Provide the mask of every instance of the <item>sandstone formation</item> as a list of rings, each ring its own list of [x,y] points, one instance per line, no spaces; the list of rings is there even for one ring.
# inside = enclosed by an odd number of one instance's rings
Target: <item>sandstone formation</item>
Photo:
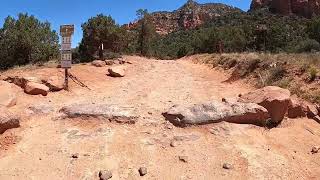
[[[132,110],[131,108],[121,107],[113,105],[105,104],[100,104],[85,103],[81,104],[72,104],[68,106],[61,108],[59,112],[65,114],[67,118],[86,118],[91,117],[95,118],[106,119],[112,122],[122,123],[129,124],[134,124],[136,119],[136,117],[132,115]]]
[[[0,106],[11,107],[15,105],[16,105],[17,101],[16,93],[14,87],[13,89],[13,85],[5,81],[0,81]]]
[[[247,124],[264,125],[269,117],[268,111],[263,107],[253,103],[227,102],[229,101],[223,102],[214,101],[209,103],[199,104],[187,107],[178,105],[174,106],[167,111],[163,115],[166,119],[175,125],[180,126],[192,125],[203,124],[216,123],[224,121],[234,123]]]
[[[20,118],[10,112],[5,108],[4,107],[0,107],[0,134],[4,133],[6,130],[14,128],[18,128],[20,125]]]
[[[24,92],[25,90],[25,93],[32,95],[40,95],[40,94],[44,96],[46,96],[47,95],[49,91],[49,87],[48,87],[43,84],[32,82],[28,82],[25,87]]]
[[[239,99],[239,102],[248,103],[256,103],[262,106],[267,109],[270,115],[273,123],[280,123],[283,119],[285,115],[287,112],[290,101],[290,91],[279,87],[272,86],[268,86],[263,88],[253,91],[241,96],[241,99]]]
[[[259,9],[263,8],[267,9],[271,12],[286,15],[294,14],[305,17],[310,18],[316,15],[320,15],[320,0],[253,0],[251,4],[250,11],[258,10]]]
[[[151,13],[151,17],[156,29],[159,34],[167,34],[174,31],[181,29],[191,29],[199,26],[208,21],[213,20],[217,17],[225,15],[229,13],[236,12],[242,12],[240,9],[229,6],[223,4],[215,3],[199,4],[192,0],[188,0],[187,3],[177,10],[170,12],[157,12]],[[126,26],[130,29],[136,27],[137,23],[138,22],[132,23]]]

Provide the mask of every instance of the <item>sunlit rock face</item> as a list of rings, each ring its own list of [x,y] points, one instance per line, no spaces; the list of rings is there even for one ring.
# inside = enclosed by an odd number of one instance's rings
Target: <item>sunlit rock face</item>
[[[294,14],[308,18],[310,18],[314,16],[320,15],[320,0],[253,0],[251,4],[251,6],[250,11],[259,10],[257,9],[265,8],[269,9],[271,12],[286,15]]]

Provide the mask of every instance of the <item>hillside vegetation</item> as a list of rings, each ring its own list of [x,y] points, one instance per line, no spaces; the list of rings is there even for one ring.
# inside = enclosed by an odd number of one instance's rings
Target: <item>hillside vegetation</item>
[[[118,25],[112,17],[101,14],[91,18],[82,24],[83,38],[79,46],[73,50],[74,63],[81,62],[87,62],[98,58],[103,59],[117,57],[122,54],[135,54],[162,59],[174,59],[189,55],[201,53],[215,53],[222,49],[226,53],[256,52],[279,53],[316,53],[320,51],[320,18],[311,19],[295,16],[287,16],[275,15],[268,12],[258,10],[253,12],[248,13],[239,11],[232,11],[207,20],[201,25],[190,28],[181,28],[171,33],[164,35],[158,34],[154,20],[154,13],[149,14],[147,10],[137,10],[137,24],[132,28]],[[50,28],[50,22],[41,22],[34,17],[26,14],[20,14],[17,19],[10,17],[6,18],[4,25],[0,30],[0,41],[1,47],[0,58],[0,65],[1,69],[6,69],[16,65],[24,65],[30,63],[42,63],[58,56],[58,36],[56,32]],[[193,12],[192,6],[182,6],[190,8],[186,10],[180,8],[180,12]],[[193,19],[186,23],[196,23]],[[104,45],[104,50],[100,49],[102,44]],[[209,7],[215,7],[211,3]]]
[[[278,86],[290,90],[292,94],[295,94],[303,98],[316,103],[320,103],[320,92],[318,88],[319,79],[320,57],[318,54],[296,54],[280,53],[276,54],[264,53],[229,53],[227,54],[210,54],[194,55],[192,57],[196,63],[203,63],[208,64],[213,68],[219,68],[230,72],[231,77],[225,82],[232,82],[241,79],[246,79],[250,84],[254,84],[258,88],[266,86]]]

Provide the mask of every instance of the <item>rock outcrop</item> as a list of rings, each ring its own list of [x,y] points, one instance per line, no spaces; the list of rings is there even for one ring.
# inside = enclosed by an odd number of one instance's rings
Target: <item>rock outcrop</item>
[[[215,3],[200,4],[192,0],[188,0],[187,3],[177,10],[170,12],[157,12],[151,13],[151,17],[156,29],[159,34],[167,34],[174,31],[181,29],[191,29],[203,24],[206,22],[213,20],[217,17],[225,15],[229,13],[236,12],[242,12],[240,9],[229,6],[223,4]],[[137,22],[133,23],[127,25],[128,29],[136,28]]]
[[[289,90],[280,88],[281,87],[269,86],[263,88],[253,91],[241,96],[241,97],[238,102],[249,103],[255,103],[260,105],[267,109],[271,117],[272,122],[275,123],[280,123],[286,115],[290,101],[290,94],[291,94]]]
[[[203,124],[216,123],[223,121],[233,123],[247,124],[264,125],[269,117],[268,111],[263,107],[253,103],[249,103],[231,102],[227,101],[223,102],[214,101],[209,103],[199,104],[187,107],[178,105],[174,106],[167,111],[163,115],[166,119],[172,123],[177,126],[182,126]]]
[[[104,119],[108,120],[112,122],[122,123],[129,124],[134,124],[136,120],[136,118],[133,114],[133,110],[131,108],[121,107],[113,105],[103,104],[99,104],[85,103],[83,104],[72,104],[68,106],[61,108],[59,112],[60,112],[66,115],[66,118],[86,118],[90,117]]]
[[[308,18],[312,18],[311,17],[316,15],[320,15],[320,0],[253,0],[251,4],[250,11],[258,10],[259,9],[264,8],[269,10],[270,12],[275,13],[286,15],[294,14]]]

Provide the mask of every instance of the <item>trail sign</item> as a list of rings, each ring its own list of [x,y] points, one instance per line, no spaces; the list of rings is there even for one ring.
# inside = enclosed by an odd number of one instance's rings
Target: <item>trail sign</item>
[[[74,32],[74,25],[61,25],[60,28],[61,42],[62,40],[61,47],[61,67],[65,69],[65,89],[68,90],[68,69],[71,68],[72,62],[72,55],[71,48],[72,36]]]
[[[61,25],[60,28],[60,34],[63,38],[64,37],[72,36],[74,32],[74,25]]]

